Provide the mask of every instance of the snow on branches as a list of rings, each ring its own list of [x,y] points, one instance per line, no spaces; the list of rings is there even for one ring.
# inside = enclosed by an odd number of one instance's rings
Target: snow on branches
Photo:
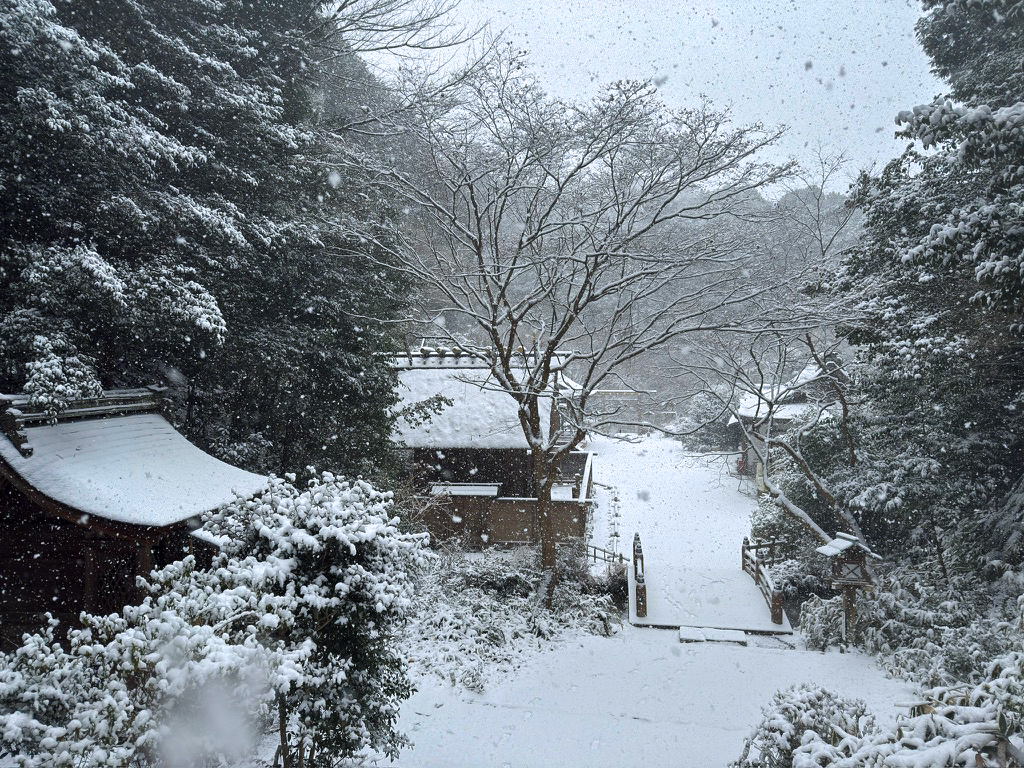
[[[977,698],[972,703],[960,693],[935,689],[927,693],[927,701],[912,708],[911,716],[889,727],[878,727],[862,701],[842,698],[823,688],[802,685],[777,693],[762,720],[745,742],[743,752],[731,768],[765,768],[785,765],[794,768],[862,768],[866,766],[898,766],[902,768],[935,768],[939,766],[960,766],[982,768],[1020,764],[1020,753],[1009,738],[1019,730],[1016,722],[991,699]]]
[[[224,547],[209,569],[198,568],[192,556],[153,573],[144,602],[107,617],[82,615],[83,628],[70,631],[66,643],[55,642],[55,622],[40,634],[27,635],[22,646],[0,663],[0,751],[25,768],[62,765],[95,766],[224,764],[247,752],[272,722],[282,753],[311,766],[332,765],[338,758],[370,747],[394,756],[404,741],[394,730],[398,702],[411,693],[403,659],[392,649],[391,630],[410,610],[415,572],[425,564],[425,536],[400,533],[389,496],[361,481],[347,482],[325,473],[302,488],[276,479],[262,496],[224,506],[203,527],[204,536],[219,540]]]

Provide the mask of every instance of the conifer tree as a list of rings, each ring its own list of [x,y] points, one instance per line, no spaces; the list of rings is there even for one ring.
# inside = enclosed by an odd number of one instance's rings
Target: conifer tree
[[[402,306],[403,285],[369,256],[370,244],[387,242],[393,230],[390,207],[356,172],[331,168],[344,136],[325,129],[316,110],[317,52],[340,26],[317,0],[293,0],[270,4],[192,0],[78,0],[57,4],[42,0],[7,0],[0,9],[0,134],[0,389],[26,389],[39,404],[58,411],[68,400],[115,386],[136,386],[161,380],[172,385],[185,431],[200,444],[255,470],[283,472],[314,464],[352,471],[382,454],[394,383],[380,350],[389,344],[385,321]]]
[[[842,289],[861,288],[870,323],[850,336],[865,350],[863,449],[867,458],[856,495],[879,543],[902,541],[906,533],[916,533],[936,552],[953,543],[968,557],[988,548],[976,523],[984,522],[1019,477],[1024,451],[1021,433],[1024,398],[1024,368],[1021,361],[1022,253],[1020,202],[1024,195],[1020,171],[1024,148],[1019,129],[1024,113],[1024,103],[1014,103],[1024,84],[1019,64],[1021,8],[1003,1],[929,3],[918,27],[919,38],[934,62],[933,70],[950,84],[950,95],[899,114],[904,136],[918,140],[927,153],[910,148],[875,177],[862,176],[855,195],[865,211],[866,236],[848,255]]]

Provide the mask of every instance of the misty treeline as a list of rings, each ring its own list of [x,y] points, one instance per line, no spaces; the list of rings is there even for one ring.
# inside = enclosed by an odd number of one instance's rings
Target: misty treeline
[[[37,405],[57,412],[73,399],[121,386],[165,385],[177,426],[201,447],[241,467],[280,474],[314,468],[393,479],[390,434],[396,399],[391,358],[418,336],[437,337],[488,362],[498,386],[518,400],[539,489],[549,483],[561,454],[595,428],[620,426],[626,418],[598,396],[602,388],[656,392],[633,421],[720,442],[728,421],[756,453],[766,494],[754,533],[788,541],[793,559],[779,575],[793,595],[818,607],[807,618],[822,646],[838,637],[824,566],[807,553],[837,531],[849,532],[880,556],[875,597],[861,611],[860,642],[933,685],[987,685],[996,660],[1018,647],[1024,485],[1022,366],[1024,139],[1023,6],[1006,0],[926,0],[917,35],[949,93],[899,114],[897,132],[909,148],[886,167],[865,172],[843,193],[847,164],[829,148],[811,168],[775,161],[776,129],[736,125],[708,103],[669,110],[650,83],[617,83],[584,101],[552,99],[539,88],[525,56],[464,30],[448,3],[377,0],[246,2],[238,0],[5,0],[0,12],[0,391],[26,391]],[[560,394],[566,433],[545,443],[538,430],[538,403],[560,373],[578,386]],[[1011,719],[979,759],[989,759],[1024,715],[1024,699],[1001,688],[993,711]]]

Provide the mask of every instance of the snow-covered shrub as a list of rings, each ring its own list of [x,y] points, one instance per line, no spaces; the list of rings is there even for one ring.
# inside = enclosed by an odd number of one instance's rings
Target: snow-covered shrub
[[[186,765],[202,759],[214,765],[235,760],[252,747],[253,728],[273,702],[273,677],[299,677],[311,647],[271,650],[251,637],[240,643],[221,624],[199,620],[204,608],[221,615],[226,604],[211,593],[205,605],[202,591],[190,587],[181,593],[126,609],[122,615],[83,616],[84,629],[70,631],[63,647],[54,640],[55,621],[43,632],[25,637],[24,644],[0,662],[0,755],[9,755],[15,765],[33,768],[56,766],[135,766]],[[175,570],[183,574],[194,572],[191,560]]]
[[[956,576],[948,583],[929,581],[924,575],[905,569],[893,569],[879,580],[879,586],[872,595],[859,601],[858,613],[863,647],[869,652],[880,656],[884,667],[890,672],[927,686],[947,686],[958,682],[975,683],[982,679],[988,666],[993,660],[1021,644],[1020,634],[1010,626],[1012,617],[1003,613],[1004,607],[979,584],[969,578]]]
[[[844,644],[842,636],[844,617],[842,598],[838,597],[827,599],[814,595],[802,604],[800,616],[800,630],[807,648],[811,650],[826,650],[830,647]]]
[[[249,434],[239,439],[232,436],[226,427],[221,426],[212,430],[212,437],[207,448],[208,452],[220,459],[235,466],[244,467],[257,472],[268,472],[273,465],[277,452],[273,443],[260,432]]]
[[[329,766],[342,756],[370,747],[394,757],[405,740],[395,732],[399,701],[412,693],[404,659],[394,646],[393,628],[407,616],[413,604],[415,574],[427,565],[426,535],[401,533],[391,511],[391,495],[378,492],[361,479],[350,483],[325,473],[302,489],[278,480],[261,497],[224,507],[206,524],[207,533],[225,539],[224,554],[214,565],[217,575],[234,562],[252,562],[262,592],[261,601],[250,608],[267,625],[266,645],[294,650],[312,644],[300,678],[276,680],[279,730],[286,735],[279,748],[309,766]],[[224,581],[230,586],[233,574],[224,573]]]
[[[731,764],[731,768],[802,768],[819,765],[815,760],[817,755],[826,752],[836,757],[856,751],[864,737],[876,733],[874,718],[869,714],[863,701],[839,697],[827,689],[803,684],[776,693],[770,706],[765,708],[762,721],[746,739],[740,758]]]
[[[763,720],[746,741],[740,759],[732,765],[736,768],[863,768],[867,766],[910,768],[1007,768],[1024,765],[1024,753],[1016,746],[1022,733],[1024,690],[1021,663],[1024,655],[1017,652],[989,666],[986,680],[978,685],[931,689],[925,693],[924,700],[892,726],[876,729],[862,702],[841,699],[825,690],[803,687],[777,693]]]
[[[43,336],[35,336],[32,347],[35,358],[26,364],[27,377],[23,390],[29,395],[31,404],[53,414],[65,410],[71,401],[101,396],[102,389],[94,368],[88,358],[78,353],[62,338],[51,338]]]
[[[473,690],[483,688],[482,665],[510,665],[517,654],[516,641],[525,642],[531,634],[527,619],[532,610],[531,595],[539,576],[519,551],[467,553],[449,545],[441,549],[431,568],[421,578],[417,592],[416,609],[403,633],[402,647],[415,675],[433,674]]]
[[[610,563],[595,577],[599,590],[610,598],[613,604],[620,612],[624,612],[628,609],[629,591],[627,565],[623,563]]]
[[[901,718],[891,727],[877,728],[862,701],[841,698],[826,690],[804,686],[776,694],[762,721],[747,739],[740,757],[730,768],[863,768],[867,766],[911,768],[1004,768],[1021,765],[1024,756],[1010,740],[1020,729],[991,702],[968,703],[966,699],[951,704],[946,694],[914,707],[910,717]]]
[[[393,648],[392,631],[412,605],[414,574],[425,565],[424,537],[399,533],[387,497],[360,480],[350,484],[325,474],[302,489],[276,479],[262,496],[226,505],[207,522],[204,532],[221,540],[223,549],[210,569],[198,569],[191,557],[154,573],[144,602],[107,617],[83,616],[84,629],[70,631],[64,647],[55,643],[53,629],[26,638],[23,646],[0,661],[0,755],[9,754],[19,766],[139,766],[220,765],[238,758],[264,729],[280,735],[280,752],[313,768],[328,767],[366,747],[394,756],[405,740],[394,729],[399,701],[412,692],[403,659]]]
[[[812,536],[805,528],[786,513],[767,496],[761,496],[752,517],[751,526],[752,538],[756,541],[771,541],[778,542],[774,555],[777,560],[769,568],[774,584],[783,593],[788,613],[798,612],[801,604],[813,596],[828,597],[832,595],[828,562],[813,550],[822,543]]]
[[[529,548],[467,552],[450,545],[441,549],[433,566],[421,579],[415,615],[407,624],[402,645],[415,675],[434,675],[472,690],[483,690],[490,675],[515,669],[524,650],[535,649],[569,631],[586,631],[604,635],[614,632],[620,619],[618,610],[585,568],[564,562],[560,555],[559,577],[550,609],[543,607],[544,582],[537,551]]]
[[[1007,607],[1009,601],[999,591],[966,577],[956,576],[948,583],[927,580],[921,573],[896,567],[876,576],[877,587],[869,592],[857,591],[855,642],[867,652],[879,657],[879,662],[890,674],[910,680],[925,687],[948,686],[957,683],[976,683],[984,677],[988,665],[995,659],[1020,646],[1022,639],[1019,627],[1015,627]],[[822,650],[842,644],[843,601],[839,596],[828,599],[812,597],[802,605],[800,628],[808,648]]]
[[[582,541],[565,542],[558,550],[556,567],[557,581],[551,609],[563,622],[587,628],[590,632],[607,636],[613,635],[620,620],[620,610],[616,605],[612,592],[623,589],[618,582],[626,580],[625,569],[609,570],[603,575],[595,574],[586,556],[586,550]],[[628,604],[628,581],[625,588]]]
[[[726,424],[727,412],[723,407],[723,396],[728,400],[726,393],[697,392],[678,405],[681,411],[669,428],[677,435],[684,449],[690,451],[710,451],[731,450],[736,448],[736,437]]]
[[[785,593],[787,600],[801,601],[813,594],[822,595],[830,591],[827,587],[829,578],[827,561],[813,550],[822,543],[771,500],[769,496],[761,496],[758,500],[758,506],[751,517],[751,534],[753,540],[779,542],[778,555],[785,559],[772,566],[772,574],[776,584]]]
[[[801,602],[813,595],[820,596],[831,593],[831,588],[827,576],[822,569],[810,565],[806,561],[790,558],[770,566],[770,574],[775,585],[783,594],[787,601],[796,601]]]

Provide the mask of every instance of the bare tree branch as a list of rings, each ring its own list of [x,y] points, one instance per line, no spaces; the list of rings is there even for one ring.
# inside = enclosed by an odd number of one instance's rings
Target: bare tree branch
[[[545,568],[554,565],[554,543],[543,516],[560,459],[579,445],[595,422],[607,421],[594,395],[608,382],[615,382],[623,366],[686,335],[758,327],[763,310],[756,305],[771,281],[751,278],[750,239],[723,222],[760,217],[757,190],[786,178],[792,166],[760,162],[760,152],[776,142],[782,131],[730,126],[728,115],[704,103],[693,109],[671,110],[661,103],[650,83],[619,82],[586,104],[549,99],[539,88],[519,55],[504,51],[464,80],[460,98],[446,112],[422,111],[411,130],[419,141],[429,172],[418,178],[380,167],[380,179],[406,200],[418,230],[395,256],[401,270],[425,289],[419,322],[489,367],[493,381],[518,402],[521,427],[533,452],[535,481],[542,511],[542,546]],[[540,410],[552,391],[563,410],[563,431],[545,436]]]

